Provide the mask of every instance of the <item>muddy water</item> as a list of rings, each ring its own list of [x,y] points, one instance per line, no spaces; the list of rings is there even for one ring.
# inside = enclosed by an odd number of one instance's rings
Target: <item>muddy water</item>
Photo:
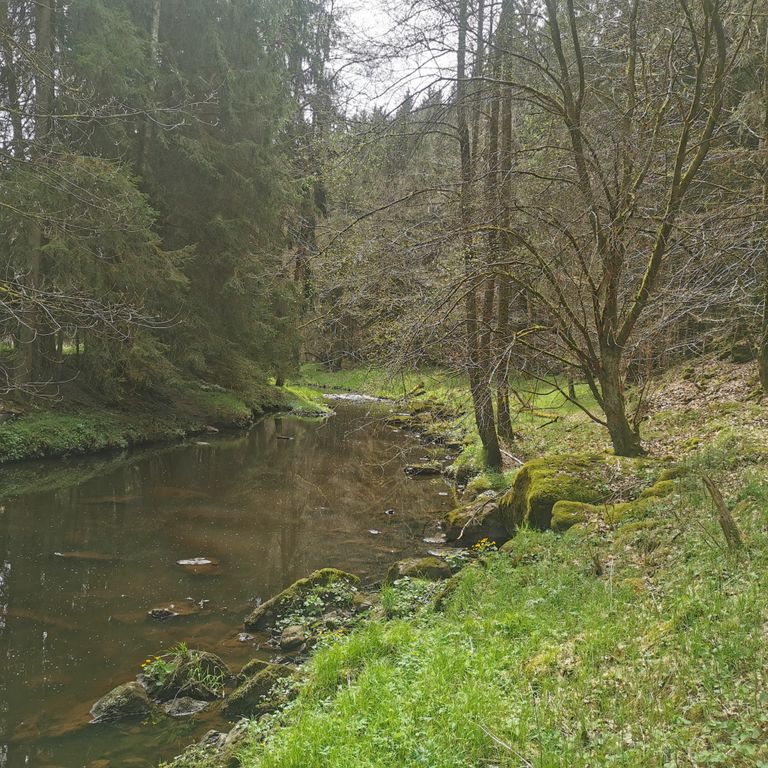
[[[369,581],[377,580],[395,558],[428,549],[422,538],[434,534],[437,513],[449,505],[442,479],[408,478],[402,466],[426,454],[412,438],[388,428],[366,405],[339,403],[336,416],[323,421],[270,417],[257,424],[247,435],[217,435],[171,447],[134,452],[126,456],[39,463],[24,470],[39,478],[39,490],[8,497],[0,474],[0,674],[0,768],[84,768],[140,768],[172,756],[210,727],[226,725],[210,714],[187,719],[88,726],[88,710],[93,701],[115,685],[133,678],[145,657],[178,643],[219,652],[234,669],[255,655],[270,655],[253,640],[240,641],[241,621],[255,599],[267,597],[311,570],[328,565],[352,571]],[[202,556],[219,560],[217,569],[193,573],[177,565],[177,560]],[[173,604],[190,614],[160,622],[147,617],[149,609]],[[60,481],[63,463],[69,480]]]

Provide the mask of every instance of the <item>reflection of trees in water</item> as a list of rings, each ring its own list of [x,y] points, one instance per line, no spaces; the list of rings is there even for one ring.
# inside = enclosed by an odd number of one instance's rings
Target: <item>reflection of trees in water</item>
[[[78,459],[65,463],[76,484],[18,497],[0,517],[0,563],[13,563],[0,588],[0,616],[18,612],[11,632],[0,630],[0,685],[14,690],[0,692],[0,728],[6,731],[33,713],[50,713],[54,703],[95,700],[109,684],[122,681],[140,656],[197,634],[191,626],[147,624],[145,613],[154,600],[182,599],[188,595],[211,597],[216,610],[255,593],[268,596],[311,569],[328,565],[362,570],[375,564],[380,571],[397,556],[386,549],[414,547],[410,524],[417,536],[436,488],[433,481],[405,477],[400,454],[415,445],[411,438],[374,426],[358,406],[340,405],[336,416],[320,421],[266,417],[247,434],[199,438],[210,445],[191,444],[138,451],[123,457]],[[207,581],[188,576],[175,566],[174,559],[202,555],[222,558],[221,577]],[[36,469],[44,480],[61,465],[47,462]],[[55,558],[54,551],[78,550],[83,559]],[[46,663],[41,643],[43,631],[48,631]],[[89,561],[89,553],[116,559]],[[368,535],[370,527],[383,530],[380,538]],[[382,514],[389,506],[398,510],[392,518]],[[278,431],[294,440],[277,440]],[[1,709],[11,700],[10,716]]]

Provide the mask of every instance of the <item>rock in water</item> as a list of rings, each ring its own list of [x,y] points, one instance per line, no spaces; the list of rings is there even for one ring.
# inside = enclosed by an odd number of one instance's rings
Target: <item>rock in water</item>
[[[440,475],[442,472],[440,465],[435,463],[425,463],[423,464],[417,464],[409,465],[404,468],[405,473],[412,476],[433,476]]]
[[[148,616],[153,619],[163,621],[177,616],[179,614],[169,608],[163,607],[158,608],[154,608],[148,611]]]
[[[162,708],[166,713],[172,717],[186,717],[197,713],[205,709],[209,704],[208,702],[199,700],[186,696],[171,699],[171,700],[163,704]]]
[[[384,581],[390,583],[404,577],[425,579],[435,581],[451,577],[451,568],[445,561],[433,556],[420,558],[409,558],[392,564]]]
[[[193,650],[188,650],[183,654],[179,655],[167,677],[154,694],[156,698],[165,701],[182,696],[209,701],[220,697],[225,681],[231,677],[229,670],[223,661],[215,654],[203,651]]]
[[[149,714],[154,708],[144,688],[140,683],[133,681],[116,687],[95,703],[90,711],[93,723],[112,721],[128,717],[140,717]]]
[[[301,603],[309,593],[321,593],[324,587],[345,585],[352,594],[360,580],[355,576],[336,569],[326,568],[314,572],[308,577],[297,581],[289,587],[274,597],[258,606],[244,621],[245,630],[259,630],[264,629],[275,622],[280,616],[292,610]]]

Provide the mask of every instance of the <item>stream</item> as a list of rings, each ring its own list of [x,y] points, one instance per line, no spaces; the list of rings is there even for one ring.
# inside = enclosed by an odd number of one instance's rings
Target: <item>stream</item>
[[[116,455],[31,462],[22,469],[37,482],[35,491],[16,492],[4,467],[0,477],[0,768],[147,768],[176,755],[210,728],[229,728],[217,713],[203,713],[193,718],[88,725],[90,705],[114,686],[134,678],[144,658],[180,643],[218,653],[234,671],[253,657],[269,658],[271,652],[240,636],[243,618],[257,600],[267,598],[314,569],[330,566],[354,572],[367,584],[380,579],[394,560],[430,549],[422,538],[435,535],[437,517],[451,506],[443,478],[409,477],[402,471],[406,463],[445,455],[420,445],[415,438],[384,425],[385,405],[337,402],[333,417],[321,420],[266,416],[247,433],[204,435],[177,445],[138,449]],[[198,557],[215,558],[218,567],[193,569],[178,565],[176,561]],[[152,607],[181,606],[180,615],[163,621],[147,616]]]

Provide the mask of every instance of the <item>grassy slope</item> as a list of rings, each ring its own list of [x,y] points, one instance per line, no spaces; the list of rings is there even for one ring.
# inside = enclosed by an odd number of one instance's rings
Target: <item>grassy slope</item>
[[[81,393],[60,403],[44,401],[15,418],[0,423],[0,464],[24,459],[88,453],[108,449],[117,449],[139,444],[175,439],[201,431],[208,425],[229,428],[245,427],[266,410],[282,409],[304,415],[317,415],[329,411],[318,393],[299,386],[283,387],[261,386],[246,399],[232,391],[203,387],[197,382],[176,382],[161,401],[139,401],[118,407],[88,400]]]
[[[636,518],[596,531],[564,534],[525,532],[515,538],[508,552],[486,554],[481,564],[464,569],[443,611],[423,607],[411,618],[373,621],[317,653],[308,668],[308,681],[297,701],[281,717],[286,728],[268,720],[252,724],[252,736],[241,757],[248,768],[415,766],[438,768],[477,766],[768,766],[768,598],[768,429],[763,406],[732,402],[720,395],[730,383],[714,377],[683,410],[673,396],[677,381],[660,388],[645,431],[658,455],[681,456],[689,471],[672,494]],[[551,452],[605,443],[576,412],[567,412],[555,424],[521,440],[513,450]],[[729,555],[697,476],[705,472],[718,480],[747,539],[742,553]]]

